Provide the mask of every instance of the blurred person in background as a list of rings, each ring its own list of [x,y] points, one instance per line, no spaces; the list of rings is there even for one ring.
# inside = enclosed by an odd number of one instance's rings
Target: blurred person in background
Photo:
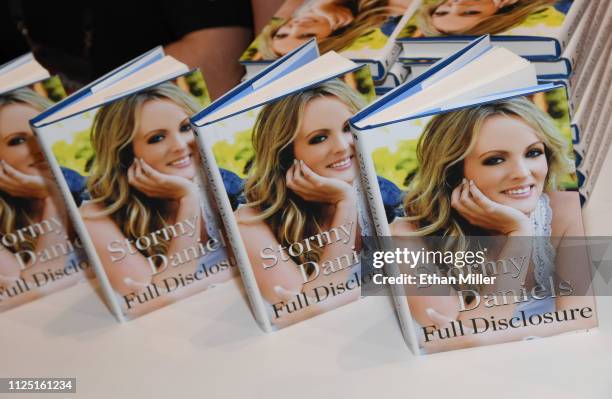
[[[70,92],[158,45],[163,45],[166,53],[194,68],[199,67],[203,73],[212,98],[217,98],[237,84],[245,72],[237,60],[252,40],[253,15],[250,0],[205,0],[198,1],[176,0],[172,1],[154,0],[145,3],[113,0],[98,1],[86,0],[79,2],[36,2],[32,0],[9,0],[0,4],[0,65],[28,51],[33,51],[38,60],[54,74],[59,74]]]

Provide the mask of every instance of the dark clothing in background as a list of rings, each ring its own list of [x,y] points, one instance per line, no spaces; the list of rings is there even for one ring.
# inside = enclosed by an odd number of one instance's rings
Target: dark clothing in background
[[[32,51],[39,62],[53,74],[58,74],[68,90],[74,89],[91,79],[90,59],[88,59],[89,41],[88,33],[89,15],[87,11],[88,1],[75,2],[69,3],[64,1],[50,2],[39,2],[31,0],[10,0],[1,2],[3,24],[0,24],[0,40],[4,41],[8,36],[15,45],[1,45],[0,62],[6,62],[28,52]]]
[[[0,65],[29,51],[33,51],[37,59],[54,74],[58,74],[67,85],[83,85],[144,52],[160,45],[166,45],[178,40],[187,34],[201,29],[224,26],[252,27],[252,13],[249,0],[154,0],[142,2],[110,0],[70,2],[66,1],[44,2],[29,0],[0,1]]]
[[[158,1],[140,2],[109,0],[95,2],[92,57],[95,75],[98,76],[158,45],[171,43],[191,32],[206,28],[225,26],[252,27],[252,14],[249,0]],[[222,43],[210,43],[217,46]]]

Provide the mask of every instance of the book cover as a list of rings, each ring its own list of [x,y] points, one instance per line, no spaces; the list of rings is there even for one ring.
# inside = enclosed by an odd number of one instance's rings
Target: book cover
[[[28,76],[37,81],[22,87],[14,88],[15,78],[9,79],[10,91],[6,91],[0,85],[0,312],[19,306],[71,286],[84,280],[89,268],[81,243],[70,221],[56,183],[35,136],[30,127],[29,120],[66,96],[59,77],[49,77],[39,81],[40,76],[24,74],[23,79],[30,80]],[[70,187],[77,190],[81,182],[70,169],[61,170],[70,182]],[[20,66],[11,70],[20,74]],[[30,56],[28,62],[34,61]]]
[[[257,320],[265,331],[274,331],[354,301],[360,298],[362,277],[359,257],[363,249],[362,235],[372,235],[367,208],[359,190],[359,177],[348,120],[357,111],[375,98],[374,86],[367,66],[358,66],[347,60],[350,71],[298,88],[299,84],[292,80],[293,86],[285,86],[280,95],[257,106],[240,109],[225,118],[204,123],[198,115],[192,119],[197,128],[205,168],[210,180],[236,256]],[[259,82],[245,82],[245,87],[257,87]],[[291,57],[279,61],[290,63]],[[306,74],[296,70],[300,77]]]
[[[146,86],[63,118],[36,126],[36,130],[62,191],[108,301],[109,306],[120,321],[132,319],[228,280],[234,275],[234,264],[229,256],[221,223],[208,189],[207,180],[198,174],[199,157],[189,117],[210,102],[201,73],[195,70],[155,85]],[[80,191],[68,191],[69,181],[58,172],[63,168],[70,168],[84,183]],[[99,86],[120,75],[124,68],[94,84]]]
[[[395,44],[395,40],[407,18],[413,4],[413,0],[306,0],[300,1],[288,0],[281,8],[239,59],[247,68],[247,74],[251,68],[258,68],[258,64],[267,64],[297,48],[313,38],[317,40],[319,48],[322,54],[332,50],[341,53],[348,58],[370,65],[373,79],[381,81],[399,53],[399,47]]]
[[[373,188],[368,198],[378,234],[392,238],[395,247],[423,257],[413,262],[395,261],[399,271],[395,276],[412,275],[414,280],[405,280],[396,291],[396,301],[407,342],[421,354],[536,338],[597,327],[597,318],[591,284],[590,264],[585,241],[573,154],[567,94],[563,86],[544,86],[527,95],[513,96],[432,112],[426,116],[409,118],[355,130],[367,185]],[[387,193],[401,191],[392,204]]]
[[[413,14],[398,37],[398,41],[402,44],[407,58],[440,58],[448,55],[457,50],[474,38],[481,35],[490,34],[492,41],[532,60],[555,59],[561,55],[585,11],[589,2],[582,0],[497,0],[486,1],[422,0],[420,6]]]

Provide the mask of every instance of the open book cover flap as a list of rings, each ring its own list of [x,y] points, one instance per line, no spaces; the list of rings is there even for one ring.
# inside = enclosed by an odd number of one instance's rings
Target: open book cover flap
[[[457,110],[470,107],[477,105],[490,103],[505,99],[510,99],[540,92],[546,91],[565,86],[561,84],[546,83],[530,87],[517,89],[517,90],[501,92],[487,96],[469,99],[463,102],[457,102],[451,103],[446,106],[432,109],[413,115],[408,116],[408,117],[390,120],[384,123],[376,124],[360,127],[359,128],[352,124],[352,125],[355,130],[364,131],[374,129],[383,126],[421,118],[438,114]]]
[[[27,63],[33,60],[34,58],[33,54],[31,53],[27,53],[23,55],[9,61],[1,65],[0,66],[0,74],[3,74],[9,71]]]
[[[368,116],[378,111],[388,107],[417,92],[422,90],[424,82],[435,75],[442,72],[444,77],[481,55],[492,48],[489,36],[482,36],[472,42],[461,50],[446,58],[440,60],[425,72],[416,78],[401,85],[370,106],[363,109],[350,120],[353,125]]]
[[[121,66],[97,79],[71,95],[62,101],[56,104],[30,121],[31,125],[36,127],[40,127],[39,122],[67,106],[76,102],[92,93],[92,88],[99,87],[100,84],[116,76],[126,77],[154,62],[159,60],[164,57],[164,52],[162,47],[158,46]],[[121,79],[113,79],[113,81],[117,81]]]
[[[347,70],[344,70],[336,74],[328,76],[323,79],[312,82],[306,85],[299,86],[285,92],[281,95],[269,98],[262,102],[258,102],[251,105],[238,111],[210,121],[205,123],[194,124],[199,127],[212,124],[220,121],[228,119],[238,114],[251,110],[280,99],[284,97],[298,92],[303,91],[327,81],[335,79],[348,73],[357,71],[363,67],[363,65],[357,65],[352,68]]]
[[[311,39],[305,44],[299,47],[283,57],[277,60],[252,78],[243,82],[215,101],[209,106],[192,117],[191,119],[195,126],[199,126],[198,121],[208,115],[242,98],[260,88],[270,83],[283,74],[288,73],[318,58],[319,52],[315,39]]]

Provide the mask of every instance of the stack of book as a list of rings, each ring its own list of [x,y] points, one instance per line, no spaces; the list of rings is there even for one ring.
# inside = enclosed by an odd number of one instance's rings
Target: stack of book
[[[403,47],[399,59],[409,70],[409,79],[413,79],[426,71],[440,59],[462,47],[477,35],[490,34],[492,42],[508,49],[532,62],[540,82],[559,82],[567,86],[568,92],[578,178],[583,202],[591,194],[609,145],[607,119],[601,117],[610,101],[604,88],[609,87],[611,78],[606,61],[609,57],[610,37],[609,33],[612,26],[612,3],[605,1],[565,0],[501,1],[490,4],[462,1],[421,0],[396,40]]]
[[[319,56],[314,40],[293,51],[191,117],[206,174],[257,321],[264,331],[278,330],[355,301],[384,282],[378,268],[388,264],[390,277],[398,277],[389,258],[395,251],[378,247],[392,234],[409,253],[443,253],[435,248],[446,248],[444,260],[422,261],[402,275],[427,270],[431,278],[454,277],[464,282],[392,285],[396,307],[406,342],[417,353],[431,353],[591,329],[597,325],[593,295],[588,284],[591,278],[585,253],[570,245],[565,238],[584,236],[573,158],[567,89],[562,83],[538,83],[534,64],[506,49],[492,45],[485,35],[437,63],[432,69],[375,100],[371,69],[331,51]],[[478,252],[483,272],[463,265]],[[385,254],[383,265],[368,264],[380,254]],[[550,235],[560,238],[553,248]],[[499,282],[482,283],[482,276]],[[442,245],[432,240],[444,236]]]
[[[440,283],[391,285],[405,341],[417,353],[432,353],[596,328],[597,322],[588,256],[567,238],[583,236],[579,192],[588,195],[609,144],[610,95],[609,38],[612,8],[608,2],[534,0],[456,1],[288,1],[242,57],[251,72],[243,83],[211,103],[202,74],[155,48],[120,67],[53,105],[27,87],[49,76],[29,55],[0,67],[0,257],[0,310],[30,299],[28,285],[46,286],[36,296],[77,282],[90,264],[109,308],[120,321],[131,320],[241,275],[256,321],[268,333],[359,300],[378,277],[398,277],[400,260],[390,260],[384,237],[404,238],[398,247],[416,256],[434,256],[433,261],[416,259],[408,272],[440,279]],[[413,77],[395,63],[399,39],[419,65],[440,57],[430,68]],[[501,35],[508,17],[513,33]],[[377,255],[384,255],[384,263],[376,265]],[[590,23],[604,12],[601,23]]]
[[[319,51],[323,54],[329,51],[335,51],[356,62],[368,65],[375,84],[376,94],[381,95],[398,86],[408,78],[409,70],[398,59],[401,49],[396,40],[418,5],[418,1],[408,0],[352,1],[308,0],[287,0],[244,53],[240,59],[246,70],[245,80],[251,78],[271,64],[275,60],[297,48],[313,38],[317,40]]]

